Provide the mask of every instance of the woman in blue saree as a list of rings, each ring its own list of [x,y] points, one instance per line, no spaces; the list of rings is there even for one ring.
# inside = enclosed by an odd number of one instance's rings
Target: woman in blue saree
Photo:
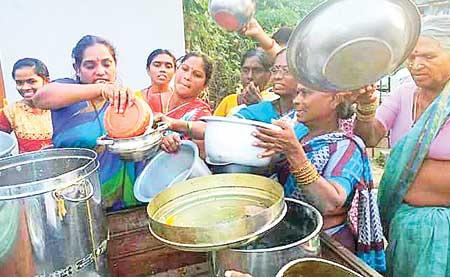
[[[415,83],[405,84],[389,96],[376,111],[375,98],[372,94],[362,91],[357,100],[358,106],[357,120],[354,131],[362,137],[368,145],[374,146],[389,130],[393,145],[379,188],[378,199],[383,223],[389,244],[387,250],[388,276],[450,276],[450,150],[448,146],[450,137],[450,16],[432,16],[424,18],[420,36],[415,48],[408,58],[408,68]]]
[[[139,164],[121,161],[118,156],[96,146],[96,139],[106,133],[103,122],[106,108],[111,104],[120,113],[134,102],[134,94],[128,89],[115,85],[116,77],[116,59],[115,50],[109,42],[99,37],[88,35],[80,39],[72,51],[73,65],[76,72],[76,79],[68,78],[57,80],[41,88],[33,99],[33,103],[39,108],[51,109],[54,133],[52,139],[55,147],[75,147],[95,149],[98,153],[100,178],[105,207],[109,210],[117,210],[139,204],[133,194],[133,186]]]

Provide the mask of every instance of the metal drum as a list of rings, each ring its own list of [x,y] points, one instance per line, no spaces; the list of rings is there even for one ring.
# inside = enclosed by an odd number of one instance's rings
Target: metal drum
[[[288,207],[287,212],[283,220],[263,236],[247,245],[238,248],[221,250],[209,253],[210,271],[211,275],[220,276],[224,276],[225,270],[234,270],[251,274],[252,276],[269,277],[275,276],[280,269],[290,261],[298,258],[316,256],[320,255],[320,244],[319,233],[322,228],[323,224],[322,216],[318,210],[312,206],[304,202],[295,199],[285,198]]]
[[[101,276],[108,275],[106,261],[106,248],[108,235],[106,225],[106,219],[101,204],[101,194],[96,153],[87,149],[48,149],[5,158],[0,161],[0,276]]]
[[[9,134],[0,131],[0,158],[1,158],[9,156],[14,149],[16,145],[16,143],[13,137]]]

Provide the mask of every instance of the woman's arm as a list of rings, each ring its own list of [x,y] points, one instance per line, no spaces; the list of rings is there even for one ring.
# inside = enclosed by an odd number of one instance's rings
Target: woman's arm
[[[261,141],[254,144],[267,150],[259,155],[262,157],[269,157],[277,153],[284,153],[291,168],[295,170],[299,170],[310,164],[304,151],[302,146],[296,137],[295,133],[290,125],[280,120],[272,122],[282,128],[282,130],[275,130],[260,128],[254,136]],[[337,210],[343,206],[346,200],[347,195],[345,189],[337,183],[328,181],[324,177],[318,176],[317,170],[313,169],[317,172],[317,177],[311,182],[304,184],[298,181],[296,181],[306,195],[306,197],[326,215],[330,215],[335,214]]]
[[[132,104],[135,98],[133,93],[129,88],[121,87],[109,83],[91,84],[69,84],[54,82],[41,87],[37,92],[32,99],[34,105],[39,108],[44,109],[59,109],[78,102],[96,99],[97,98],[102,97],[110,101],[111,105],[115,107],[118,113],[123,113],[127,106]]]
[[[419,171],[416,178],[410,187],[404,199],[404,201],[412,205],[421,206],[450,206],[450,161],[437,160],[429,159],[425,159],[422,166]]]
[[[279,44],[266,33],[258,22],[255,18],[252,18],[243,29],[242,32],[245,35],[254,39],[259,42],[260,46],[270,55],[273,57],[277,56],[276,55],[282,48]]]

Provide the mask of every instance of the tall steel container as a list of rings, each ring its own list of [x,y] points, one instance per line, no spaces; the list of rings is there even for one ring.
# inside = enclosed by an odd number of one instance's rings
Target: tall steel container
[[[96,153],[87,149],[50,149],[0,159],[0,276],[103,276],[108,275],[106,260],[106,248],[108,236],[106,222],[101,204],[101,194]]]

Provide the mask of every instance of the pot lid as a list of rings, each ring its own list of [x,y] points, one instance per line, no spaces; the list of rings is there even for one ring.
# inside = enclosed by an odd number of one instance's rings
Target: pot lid
[[[153,120],[151,108],[149,106],[144,100],[140,99],[136,99],[134,104],[130,106],[125,109],[124,113],[117,113],[114,107],[110,106],[107,109],[104,120],[105,128],[110,138],[127,138],[140,135],[142,134],[137,134],[145,131],[145,127],[151,124]]]

